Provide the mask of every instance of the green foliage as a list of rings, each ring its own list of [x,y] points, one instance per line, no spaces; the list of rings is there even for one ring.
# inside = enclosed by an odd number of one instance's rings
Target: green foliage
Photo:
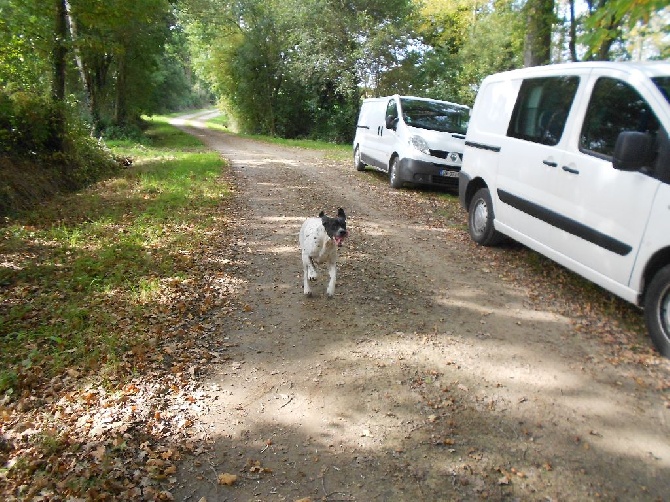
[[[163,92],[170,87],[160,64],[166,42],[171,36],[171,6],[169,0],[110,0],[103,2],[92,2],[80,0],[72,0],[72,18],[76,28],[76,36],[72,41],[73,54],[79,54],[84,82],[89,104],[91,115],[98,131],[108,124],[119,126],[135,121],[143,113],[156,111],[161,100],[157,93],[160,88]],[[184,90],[176,84],[180,93]]]
[[[150,336],[151,322],[144,314],[146,305],[160,309],[169,296],[171,284],[180,283],[189,270],[185,258],[210,238],[205,231],[213,211],[228,194],[226,185],[213,181],[222,172],[219,154],[206,150],[192,139],[159,121],[152,121],[146,145],[131,144],[115,151],[116,155],[133,156],[136,164],[114,178],[85,191],[43,204],[8,221],[0,230],[0,252],[6,259],[0,270],[0,284],[3,288],[3,300],[0,305],[0,393],[16,397],[22,392],[62,374],[67,369],[85,372],[113,372],[115,365],[127,350]],[[40,446],[49,449],[54,443],[48,437]],[[178,150],[180,144],[190,144],[190,151]]]
[[[608,59],[610,49],[614,42],[620,41],[624,34],[638,28],[643,30],[652,23],[653,18],[658,16],[665,20],[663,30],[666,36],[670,33],[667,22],[670,11],[665,0],[600,0],[592,3],[593,9],[584,21],[584,30],[580,37],[580,42],[587,47],[586,59]],[[666,42],[660,49],[662,55],[667,52],[670,45]],[[666,14],[661,14],[664,10]]]
[[[350,142],[361,97],[397,93],[412,94],[471,104],[482,79],[488,74],[524,65],[524,46],[545,61],[549,34],[542,29],[553,25],[552,45],[562,54],[571,34],[554,16],[530,16],[533,8],[544,5],[547,14],[553,0],[535,2],[462,0],[355,0],[344,2],[333,0],[135,0],[70,0],[65,78],[68,102],[77,106],[66,110],[69,122],[88,122],[96,135],[137,140],[141,136],[140,116],[201,107],[217,101],[227,112],[229,129],[294,138],[304,137]],[[41,149],[61,150],[65,140],[58,131],[60,109],[48,102],[56,67],[53,61],[57,2],[0,1],[0,136],[0,153],[28,155]],[[624,42],[628,35],[667,34],[667,8],[662,0],[600,0],[589,3],[591,10],[575,23],[586,58],[631,57]],[[666,57],[669,45],[658,35],[659,57]],[[533,28],[528,18],[543,20]],[[30,131],[25,124],[38,124]]]
[[[60,191],[78,189],[113,173],[119,168],[113,160],[111,154],[103,145],[91,137],[87,125],[79,119],[75,109],[31,93],[21,92],[10,94],[0,92],[0,215],[5,215],[38,203]],[[55,126],[56,117],[65,117],[66,126],[64,132]]]
[[[50,91],[51,73],[51,57],[53,28],[53,6],[51,1],[45,4],[38,2],[27,2],[23,0],[3,0],[0,4],[0,87],[10,92],[31,92],[48,95]]]
[[[454,10],[443,12],[449,26],[454,26],[453,32],[462,34],[456,39],[454,34],[446,35],[445,44],[436,43],[426,55],[420,74],[424,92],[428,96],[469,105],[473,104],[479,84],[487,75],[501,71],[521,67],[523,63],[523,45],[524,27],[517,3],[509,1],[499,1],[494,4],[481,6],[476,9],[476,4],[461,3]],[[436,36],[432,34],[431,39],[435,40]]]
[[[19,153],[33,155],[47,151],[52,147],[51,143],[54,132],[53,127],[53,119],[56,112],[55,107],[51,100],[41,96],[25,92],[19,92],[9,95],[0,91],[0,152],[6,155]]]

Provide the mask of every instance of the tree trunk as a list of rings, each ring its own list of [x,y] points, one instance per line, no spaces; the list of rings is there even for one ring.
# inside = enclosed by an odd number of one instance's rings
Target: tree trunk
[[[125,125],[127,117],[127,110],[125,97],[126,89],[126,73],[125,54],[120,54],[118,60],[116,87],[116,93],[115,106],[114,121],[116,125],[121,126]]]
[[[570,12],[569,42],[568,42],[571,59],[574,62],[578,61],[576,49],[576,28],[575,5],[575,0],[569,0]]]
[[[51,138],[50,144],[55,151],[63,151],[65,131],[65,121],[64,108],[66,77],[66,61],[67,51],[66,42],[67,36],[66,17],[65,0],[57,0],[56,8],[55,31],[53,54],[53,73],[52,98],[54,103],[53,112]]]
[[[526,6],[527,29],[524,46],[524,67],[537,66],[547,64],[550,62],[552,28],[554,20],[554,0],[529,0]]]
[[[610,49],[616,38],[616,35],[614,35],[606,38],[602,41],[597,50],[593,55],[593,59],[600,61],[607,61],[609,58],[609,53]],[[607,33],[618,33],[620,28],[620,23],[616,22],[613,16],[607,25]]]
[[[70,3],[68,0],[64,0],[63,2],[66,12],[67,26],[69,30],[69,35],[72,42],[76,65],[79,73],[81,84],[84,90],[85,99],[86,103],[85,104],[90,112],[91,91],[86,78],[85,70],[80,52],[76,45],[78,40],[75,20],[72,15]]]

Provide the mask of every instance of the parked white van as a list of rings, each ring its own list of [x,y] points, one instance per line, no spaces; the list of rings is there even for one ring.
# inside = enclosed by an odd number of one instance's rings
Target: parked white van
[[[389,97],[365,99],[362,104],[353,145],[355,168],[361,172],[367,165],[388,173],[391,187],[398,188],[407,183],[457,188],[458,184],[458,173],[460,169],[465,138],[469,117],[470,107],[449,102],[415,97],[394,95]]]
[[[465,144],[464,161],[459,178],[460,204],[467,209],[470,235],[480,245],[494,245],[505,235],[535,250],[626,300],[642,307],[650,336],[656,347],[664,355],[670,358],[670,140],[670,63],[577,63],[528,68],[489,76],[483,82],[476,98]]]

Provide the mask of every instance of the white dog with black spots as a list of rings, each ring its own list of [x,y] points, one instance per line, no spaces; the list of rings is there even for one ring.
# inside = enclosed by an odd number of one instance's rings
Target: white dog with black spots
[[[322,210],[317,217],[310,217],[303,224],[300,230],[299,237],[304,273],[304,293],[307,297],[312,295],[310,282],[317,279],[316,264],[325,264],[329,270],[330,280],[327,289],[327,296],[332,297],[335,291],[336,277],[336,261],[338,253],[338,248],[342,246],[344,239],[349,235],[346,226],[346,216],[343,209],[339,208],[337,217],[328,217]]]

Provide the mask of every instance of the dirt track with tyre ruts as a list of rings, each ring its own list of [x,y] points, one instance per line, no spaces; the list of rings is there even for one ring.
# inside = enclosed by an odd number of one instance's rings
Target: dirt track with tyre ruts
[[[179,470],[177,501],[311,501],[592,500],[668,500],[670,493],[670,363],[654,354],[648,339],[636,340],[637,350],[623,350],[603,336],[590,336],[576,299],[558,295],[550,283],[513,257],[528,251],[515,245],[492,250],[472,244],[456,201],[432,192],[391,189],[382,174],[355,171],[352,163],[332,159],[322,152],[273,145],[202,128],[203,116],[183,117],[177,124],[229,160],[236,191],[231,227],[220,244],[221,278],[235,284],[228,305],[200,322],[218,334],[220,359],[202,379],[203,397],[197,425],[199,432]],[[303,220],[323,210],[333,216],[339,207],[345,208],[350,236],[340,252],[335,298],[326,297],[327,271],[322,269],[311,298],[303,296],[301,259],[296,235]]]

